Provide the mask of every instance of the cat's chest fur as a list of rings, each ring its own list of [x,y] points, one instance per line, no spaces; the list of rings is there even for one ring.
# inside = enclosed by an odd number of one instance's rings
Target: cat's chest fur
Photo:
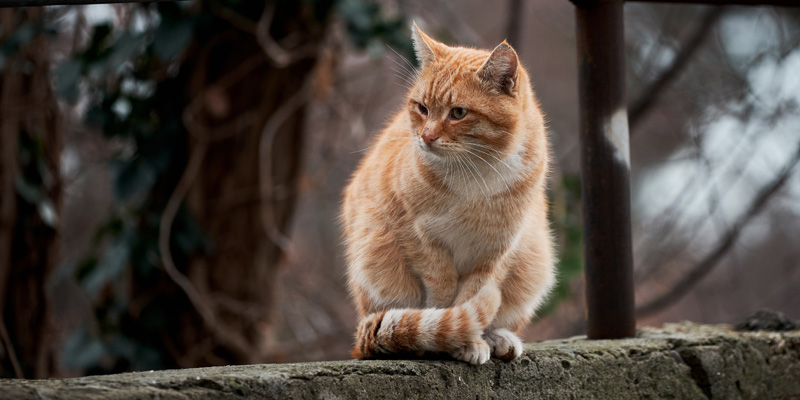
[[[449,250],[459,274],[463,274],[473,269],[477,263],[488,255],[505,246],[511,239],[515,230],[511,227],[515,225],[508,214],[504,213],[501,206],[489,206],[477,207],[471,204],[465,203],[440,208],[417,216],[416,221],[416,228],[422,237],[428,237],[438,241]]]

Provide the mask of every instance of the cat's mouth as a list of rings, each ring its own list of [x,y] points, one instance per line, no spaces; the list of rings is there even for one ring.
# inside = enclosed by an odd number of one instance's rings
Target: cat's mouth
[[[434,155],[440,157],[444,157],[449,151],[444,147],[447,147],[440,144],[441,143],[434,142],[430,144],[425,143],[420,139],[417,143],[418,147],[425,153]]]

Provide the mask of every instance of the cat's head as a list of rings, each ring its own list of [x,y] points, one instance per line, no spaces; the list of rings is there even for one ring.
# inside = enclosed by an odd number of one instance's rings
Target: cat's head
[[[515,133],[523,112],[523,99],[530,94],[530,87],[515,50],[505,41],[490,51],[460,47],[450,47],[429,37],[414,24],[412,28],[414,47],[419,66],[415,82],[408,94],[407,109],[416,144],[423,152],[437,158],[462,153],[468,153],[506,155],[520,140]]]

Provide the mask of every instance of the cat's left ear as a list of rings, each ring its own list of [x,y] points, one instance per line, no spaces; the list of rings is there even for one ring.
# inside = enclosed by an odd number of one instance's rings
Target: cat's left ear
[[[518,56],[512,47],[505,41],[495,48],[477,72],[479,78],[491,87],[511,96],[515,96],[517,91],[518,77]]]

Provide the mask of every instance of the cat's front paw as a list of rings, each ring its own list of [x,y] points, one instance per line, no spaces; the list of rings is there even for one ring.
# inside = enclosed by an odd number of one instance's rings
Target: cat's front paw
[[[473,365],[480,365],[486,363],[489,359],[491,350],[488,344],[482,339],[479,338],[474,341],[449,353],[455,359],[469,363]]]
[[[521,355],[522,351],[522,343],[518,336],[512,332],[503,328],[494,329],[485,333],[484,338],[491,348],[491,354],[495,357],[505,361],[510,361],[515,359]]]

